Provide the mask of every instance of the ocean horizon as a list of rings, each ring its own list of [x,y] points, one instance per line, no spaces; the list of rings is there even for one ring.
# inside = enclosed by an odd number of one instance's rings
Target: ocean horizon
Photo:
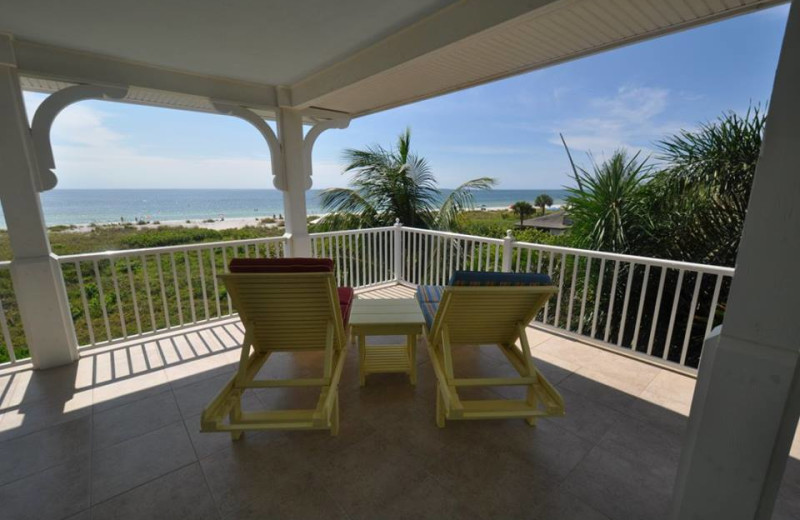
[[[188,220],[277,216],[283,213],[282,192],[272,189],[252,190],[244,189],[57,189],[42,193],[42,205],[47,226],[116,223],[140,220],[157,221],[181,221]],[[475,208],[505,208],[517,201],[527,201],[532,203],[539,194],[551,195],[556,206],[561,205],[568,194],[565,189],[529,189],[523,190],[495,189],[488,191],[475,193]],[[307,194],[308,215],[323,214],[319,198],[320,189],[311,189]],[[0,228],[7,229],[4,217],[0,214]],[[451,190],[442,190],[446,196]]]

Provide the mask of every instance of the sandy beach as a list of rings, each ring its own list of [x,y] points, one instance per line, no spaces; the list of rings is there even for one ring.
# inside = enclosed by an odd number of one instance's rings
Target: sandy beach
[[[119,227],[132,225],[138,229],[152,229],[160,227],[175,227],[200,228],[218,230],[236,229],[251,226],[258,226],[270,228],[282,227],[284,221],[280,219],[274,219],[269,215],[252,217],[175,220],[155,221],[144,224],[138,224],[129,222],[121,223],[98,223],[76,224],[64,230],[65,232],[82,233],[89,232],[98,227]],[[507,207],[484,208],[484,211],[508,211]],[[320,218],[325,215],[311,215]]]

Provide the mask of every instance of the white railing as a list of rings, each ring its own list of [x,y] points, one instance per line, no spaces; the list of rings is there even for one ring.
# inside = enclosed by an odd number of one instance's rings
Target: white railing
[[[434,285],[445,285],[455,270],[503,271],[503,254],[504,240],[452,233],[403,227],[401,232],[402,254],[402,280],[415,285],[425,284]]]
[[[7,362],[14,363],[18,358],[15,348],[20,350],[20,357],[27,357],[27,347],[25,343],[25,337],[17,307],[16,299],[11,278],[10,267],[11,261],[0,261],[0,343],[0,363]]]
[[[445,284],[455,270],[538,272],[548,274],[559,290],[535,319],[535,325],[592,341],[603,346],[623,349],[629,353],[658,359],[692,370],[698,365],[704,337],[721,321],[734,269],[722,267],[521,242],[515,242],[510,233],[503,240],[411,228],[399,228],[395,231],[401,234],[403,272],[400,280],[413,284]]]
[[[59,257],[79,344],[84,345],[96,345],[230,316],[235,313],[224,287],[218,282],[217,275],[226,271],[229,259],[240,257],[285,257],[286,241],[284,237],[254,239],[70,255]]]
[[[317,257],[326,257],[334,260],[336,278],[339,284],[354,287],[368,287],[396,281],[395,264],[395,254],[397,245],[394,239],[395,233],[392,227],[318,233],[311,234],[312,256]]]
[[[445,285],[456,270],[539,272],[549,274],[558,291],[537,316],[532,325],[634,355],[653,359],[691,371],[698,366],[704,337],[722,320],[734,269],[729,268],[521,242],[516,242],[511,235],[498,239],[405,227],[399,224],[389,227],[311,234],[312,256],[333,258],[338,284],[361,288],[393,283]],[[59,257],[80,345],[97,345],[230,316],[235,312],[223,285],[218,282],[216,275],[226,270],[229,260],[236,257],[285,257],[288,238],[278,237],[72,255]],[[15,347],[26,352],[7,262],[0,262],[0,331],[2,349],[13,363]]]
[[[734,275],[734,269],[722,267],[519,242],[511,245],[510,270],[521,272],[542,272],[549,275],[559,290],[536,319],[539,324],[600,343],[693,369],[698,367],[703,341],[714,326],[721,323],[730,284]]]

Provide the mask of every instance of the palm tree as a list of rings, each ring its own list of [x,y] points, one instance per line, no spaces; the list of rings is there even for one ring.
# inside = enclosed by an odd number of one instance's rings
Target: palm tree
[[[467,181],[455,189],[442,200],[442,194],[426,160],[411,151],[409,128],[398,137],[396,147],[389,149],[374,145],[362,150],[348,149],[343,153],[347,163],[344,171],[354,173],[349,187],[325,189],[321,195],[322,208],[329,214],[322,219],[319,225],[322,229],[341,229],[371,227],[391,225],[398,219],[405,225],[425,228],[448,229],[454,226],[459,215],[465,210],[474,207],[474,191],[491,189],[497,182],[492,178],[483,177]]]
[[[652,228],[648,233],[641,253],[680,260],[730,266],[735,264],[751,188],[760,151],[766,116],[759,105],[750,108],[743,116],[732,113],[723,114],[717,121],[704,124],[694,131],[683,131],[658,143],[661,160],[667,168],[655,174],[652,182],[648,183],[649,213],[653,215]]]
[[[635,237],[645,228],[649,217],[646,210],[644,185],[651,173],[646,159],[640,161],[638,152],[630,158],[624,150],[618,150],[607,160],[600,164],[594,163],[591,173],[579,167],[576,171],[576,182],[579,178],[582,188],[567,188],[570,194],[567,198],[573,223],[571,232],[578,246],[590,249],[627,253],[635,243]]]
[[[553,206],[553,201],[552,197],[547,194],[539,194],[535,200],[534,203],[537,207],[541,208],[542,215],[544,215],[546,207]]]
[[[524,226],[524,219],[534,213],[534,207],[529,203],[525,201],[518,201],[513,204],[510,208],[520,219],[520,227]]]

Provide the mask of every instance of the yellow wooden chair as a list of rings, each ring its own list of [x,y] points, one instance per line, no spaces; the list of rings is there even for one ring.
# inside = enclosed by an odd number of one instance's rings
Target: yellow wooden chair
[[[525,333],[526,328],[550,297],[558,292],[547,276],[538,274],[492,273],[460,271],[455,273],[448,286],[420,286],[417,291],[417,297],[427,322],[426,330],[428,349],[437,380],[437,401],[436,422],[439,427],[445,427],[445,420],[523,418],[532,426],[538,417],[564,415],[564,399],[536,368]],[[482,345],[495,344],[518,372],[519,377],[459,378],[454,374],[453,345]],[[527,390],[525,399],[463,400],[459,395],[459,389],[465,387],[490,387],[495,386],[524,386]]]
[[[247,430],[290,429],[330,429],[332,435],[337,435],[339,427],[338,386],[343,367],[347,342],[347,321],[353,296],[351,288],[337,288],[332,270],[333,261],[322,259],[236,259],[231,262],[230,273],[219,277],[224,283],[246,331],[237,372],[205,409],[201,421],[201,432],[229,431],[235,441]],[[309,409],[242,412],[241,401],[244,391],[255,388],[279,388],[284,387],[321,387],[316,409]],[[323,376],[319,378],[255,380],[256,375],[273,352],[324,351]]]

